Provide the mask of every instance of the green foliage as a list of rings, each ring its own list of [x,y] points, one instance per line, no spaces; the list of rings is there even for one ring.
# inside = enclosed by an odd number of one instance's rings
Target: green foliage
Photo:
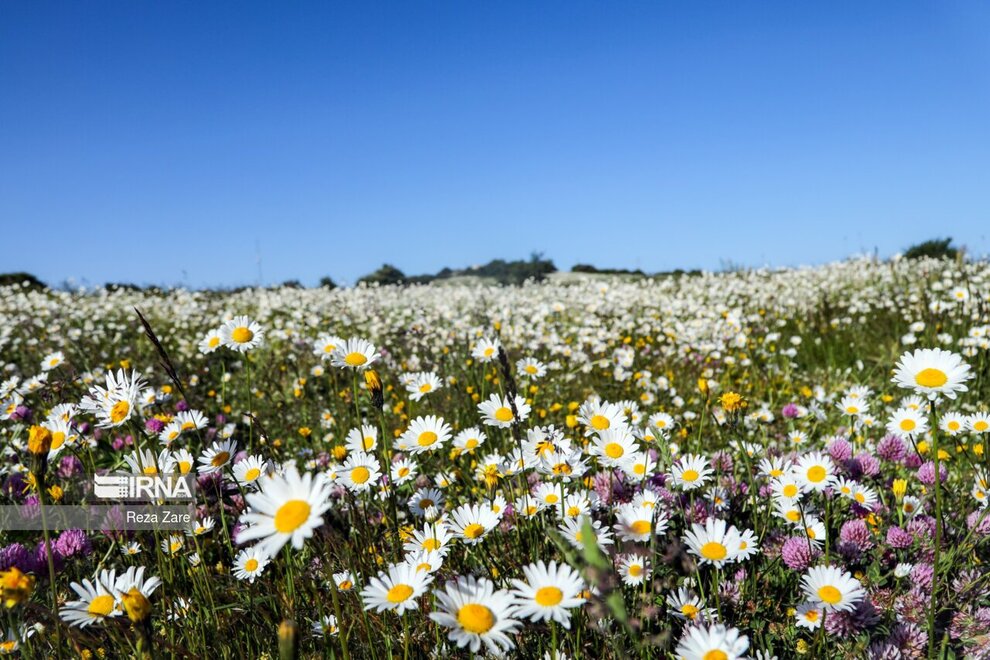
[[[958,255],[959,251],[955,248],[951,246],[952,238],[946,238],[944,239],[932,239],[910,246],[904,253],[904,258],[911,259],[929,258],[944,259],[956,259]]]
[[[24,272],[16,272],[12,273],[6,273],[0,274],[0,287],[7,286],[24,286],[29,289],[42,290],[47,288],[44,282],[31,274]]]
[[[319,287],[331,290],[336,289],[337,285],[331,277],[327,276],[321,278],[319,282]]]
[[[359,279],[358,283],[386,285],[399,284],[403,282],[407,279],[403,272],[394,266],[386,263],[382,265],[379,269],[370,274],[364,276]]]
[[[488,278],[504,285],[519,285],[528,280],[543,281],[548,274],[558,271],[551,260],[543,258],[542,253],[533,253],[529,260],[508,261],[501,259],[495,259],[482,266],[456,270],[446,267],[433,275],[428,274],[412,276],[406,276],[397,268],[387,263],[376,271],[359,279],[359,283],[364,282],[369,284],[376,283],[383,285],[394,284],[428,284],[435,281],[464,276]]]

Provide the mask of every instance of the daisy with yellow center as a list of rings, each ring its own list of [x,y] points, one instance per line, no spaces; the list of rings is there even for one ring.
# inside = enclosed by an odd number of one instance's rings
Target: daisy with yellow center
[[[675,592],[668,595],[666,601],[670,613],[680,619],[692,622],[699,623],[712,615],[711,609],[705,608],[700,598],[686,588],[682,587]]]
[[[338,481],[352,492],[357,493],[366,492],[376,485],[381,475],[381,467],[377,458],[371,454],[355,453],[349,456],[342,467],[338,472]]]
[[[619,507],[616,513],[616,523],[613,528],[621,540],[628,542],[648,542],[653,534],[660,534],[666,529],[667,517],[655,507],[637,506],[630,504],[626,504]]]
[[[533,622],[553,620],[559,623],[567,630],[570,626],[570,610],[581,606],[585,601],[581,594],[586,587],[579,574],[566,564],[557,564],[554,560],[547,564],[542,561],[522,567],[525,580],[513,579],[514,593],[518,616],[526,618]]]
[[[606,431],[628,431],[628,423],[622,407],[617,404],[592,400],[582,405],[578,411],[578,420],[586,427],[585,436]]]
[[[740,549],[740,534],[735,526],[728,526],[725,520],[709,517],[703,526],[697,523],[692,524],[691,530],[685,534],[684,539],[690,553],[696,556],[701,564],[711,564],[717,567],[736,560]]]
[[[234,576],[238,579],[247,581],[253,583],[256,578],[261,575],[270,560],[267,554],[262,551],[257,545],[240,551],[234,561],[233,572]]]
[[[204,355],[212,353],[218,349],[222,344],[222,339],[219,328],[209,331],[198,344],[198,351]]]
[[[229,440],[216,441],[207,449],[202,453],[197,462],[199,463],[197,469],[199,473],[205,474],[222,471],[224,467],[230,463],[237,452],[237,446],[235,441]]]
[[[535,358],[529,357],[517,361],[516,366],[516,372],[531,380],[535,380],[543,377],[547,371],[546,365]]]
[[[865,597],[865,591],[860,582],[849,574],[834,566],[811,567],[802,578],[801,586],[810,602],[817,603],[824,609],[828,611],[850,611]]]
[[[261,345],[265,333],[261,325],[247,316],[239,315],[221,325],[219,332],[221,344],[231,350],[245,353]]]
[[[719,624],[704,626],[687,626],[676,650],[676,656],[685,660],[738,660],[744,658],[749,646],[748,636],[741,635],[738,629],[729,627]]]
[[[892,434],[900,436],[903,438],[911,438],[915,436],[922,436],[928,431],[928,424],[927,417],[918,409],[907,408],[905,407],[894,412],[886,426],[887,431]]]
[[[628,586],[636,586],[641,584],[650,576],[650,563],[647,557],[636,554],[626,554],[617,557],[616,564],[616,569],[624,584]]]
[[[411,609],[418,609],[418,599],[434,579],[428,571],[416,571],[416,567],[406,563],[390,565],[385,571],[370,579],[368,585],[360,592],[366,610],[374,610],[380,612],[390,610],[400,615]]]
[[[501,656],[516,645],[510,636],[522,626],[515,617],[516,609],[512,596],[508,591],[495,589],[494,584],[486,578],[477,579],[472,576],[462,576],[447,583],[443,591],[436,591],[437,610],[429,614],[430,618],[438,624],[448,629],[448,638],[460,648],[468,647],[472,654],[481,650],[483,644],[492,655]]]
[[[620,467],[637,449],[634,437],[627,427],[619,427],[598,432],[592,440],[590,451],[592,455],[597,457],[600,465],[607,468]]]
[[[375,346],[369,341],[359,338],[351,338],[335,348],[331,355],[331,364],[335,367],[362,371],[368,368],[381,357]]]
[[[966,381],[973,377],[970,366],[963,361],[960,355],[941,349],[920,349],[902,355],[896,367],[892,382],[904,388],[912,389],[918,394],[933,400],[942,395],[954,400],[958,392],[967,391]]]
[[[267,461],[257,454],[253,456],[249,456],[237,462],[233,465],[232,470],[234,477],[241,486],[257,486],[261,477],[269,472]]]
[[[484,506],[465,504],[454,510],[451,514],[449,524],[450,531],[464,543],[468,545],[473,545],[481,542],[490,531],[497,527],[501,518],[488,507]],[[530,501],[537,502],[535,498],[530,497]]]
[[[121,607],[115,591],[116,579],[114,571],[102,571],[92,582],[88,579],[84,579],[81,583],[74,582],[69,585],[79,598],[69,601],[59,608],[59,617],[71,626],[85,627],[95,623],[102,623],[105,619],[121,615]]]
[[[430,415],[425,417],[418,417],[412,421],[396,442],[396,448],[414,455],[441,450],[452,436],[452,427],[441,417]]]
[[[713,471],[708,465],[707,459],[703,456],[692,454],[686,454],[677,461],[671,468],[671,475],[673,479],[673,484],[686,491],[702,487],[707,481]]]
[[[370,425],[363,425],[359,428],[351,429],[346,436],[346,447],[348,452],[355,452],[372,453],[377,449],[378,443],[378,430],[376,426]]]
[[[330,507],[330,483],[322,473],[300,475],[295,466],[289,465],[281,475],[267,476],[262,479],[259,492],[246,494],[245,499],[250,509],[240,517],[240,522],[249,526],[238,534],[238,542],[259,540],[259,549],[269,556],[275,556],[285,544],[291,542],[294,548],[301,549],[304,543],[324,521],[322,516]]]
[[[820,491],[833,484],[835,478],[835,468],[830,458],[821,452],[812,452],[799,458],[794,469],[794,476],[807,490]]]
[[[471,355],[476,360],[482,363],[488,363],[497,359],[499,350],[501,345],[498,339],[492,339],[485,337],[478,341],[472,349]]]
[[[527,419],[532,407],[522,397],[517,395],[514,401],[516,414],[513,413],[512,404],[508,398],[495,394],[491,394],[488,400],[479,403],[477,407],[485,425],[503,428],[509,428],[517,421],[521,422]]]

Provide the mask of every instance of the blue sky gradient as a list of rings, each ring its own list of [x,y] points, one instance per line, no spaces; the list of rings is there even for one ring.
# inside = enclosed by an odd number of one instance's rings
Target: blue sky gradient
[[[648,270],[818,263],[876,249],[885,256],[928,237],[950,235],[979,255],[990,251],[990,4],[974,2],[684,3],[516,2],[355,3],[16,1],[0,2],[0,271],[27,270],[52,283],[121,281],[202,286],[258,283],[271,283],[296,278],[313,285],[323,274],[347,283],[389,261],[411,275],[543,252],[564,269],[578,262]]]

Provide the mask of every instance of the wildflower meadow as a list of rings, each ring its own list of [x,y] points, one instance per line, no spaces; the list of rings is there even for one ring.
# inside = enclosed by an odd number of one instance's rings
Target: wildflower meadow
[[[645,277],[578,273],[510,286],[450,282],[343,288],[253,288],[236,291],[128,290],[61,291],[16,284],[0,288],[0,505],[36,516],[38,529],[0,529],[0,584],[4,617],[0,652],[30,658],[685,658],[990,658],[990,452],[990,263],[957,259],[854,259],[823,266]],[[184,529],[54,528],[60,506],[93,503],[92,478],[113,474],[188,475],[195,481],[194,515]]]

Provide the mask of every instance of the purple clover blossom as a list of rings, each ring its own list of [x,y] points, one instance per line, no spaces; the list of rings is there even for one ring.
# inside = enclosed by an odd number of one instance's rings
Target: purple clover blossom
[[[84,531],[76,529],[63,531],[58,538],[53,544],[53,548],[58,555],[64,559],[79,556],[88,556],[92,551],[92,544]]]
[[[820,552],[810,544],[807,538],[797,537],[792,537],[785,542],[781,550],[781,556],[785,564],[794,571],[803,571],[813,564]]]
[[[783,406],[781,410],[781,417],[788,419],[797,419],[800,415],[800,410],[799,406],[795,403],[791,402]]]
[[[881,459],[891,462],[898,462],[903,460],[907,452],[907,449],[903,440],[898,435],[888,434],[877,444],[877,453]]]
[[[911,546],[913,542],[913,537],[910,533],[899,527],[893,526],[888,531],[886,537],[887,544],[894,548],[899,549],[907,548]]]
[[[853,448],[849,442],[844,438],[840,437],[835,437],[827,446],[827,450],[831,458],[838,463],[843,463],[852,457]]]
[[[935,471],[934,462],[929,461],[926,462],[918,469],[917,474],[918,479],[926,486],[932,486],[935,482]],[[940,465],[939,468],[940,480],[943,484],[947,479],[948,473],[947,469],[945,465]]]

